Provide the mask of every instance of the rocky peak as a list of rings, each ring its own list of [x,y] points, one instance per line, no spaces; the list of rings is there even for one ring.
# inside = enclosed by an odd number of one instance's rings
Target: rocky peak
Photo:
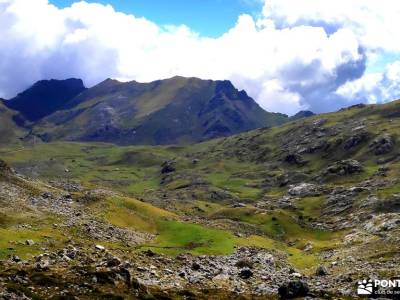
[[[303,111],[300,111],[289,119],[293,120],[297,120],[299,119],[311,117],[315,115],[316,114],[311,111],[305,110],[301,110]]]
[[[30,121],[36,121],[60,109],[69,101],[86,89],[81,79],[70,78],[72,79],[58,80],[53,79],[49,80],[42,80],[37,82],[31,87],[16,96],[15,98],[5,101],[4,104],[10,108],[18,111],[26,118]]]

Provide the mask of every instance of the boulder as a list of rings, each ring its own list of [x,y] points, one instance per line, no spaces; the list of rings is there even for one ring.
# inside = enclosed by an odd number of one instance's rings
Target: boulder
[[[33,240],[29,239],[25,241],[25,244],[29,246],[33,246],[35,243]]]
[[[313,184],[307,183],[300,183],[302,184],[294,185],[290,185],[289,188],[288,192],[291,196],[308,197],[313,196],[317,196],[321,195],[321,188],[318,186]]]
[[[96,244],[95,249],[102,252],[103,251],[105,251],[105,247],[101,245],[97,245]]]
[[[278,292],[282,300],[283,299],[290,299],[302,297],[306,297],[309,293],[309,288],[307,283],[303,281],[299,280],[295,280],[297,281],[291,281],[279,287]]]
[[[316,270],[316,276],[324,276],[328,275],[328,271],[326,267],[324,266],[319,266]]]
[[[355,160],[350,159],[348,160],[339,161],[331,165],[326,169],[325,173],[328,174],[339,175],[337,176],[349,175],[357,173],[361,173],[363,170],[361,163]]]
[[[121,263],[120,259],[116,257],[109,257],[107,261],[107,267],[115,267],[120,265]]]
[[[39,271],[44,271],[49,270],[50,265],[50,261],[48,259],[42,258],[44,259],[41,259],[34,264],[34,268],[35,270],[41,272]]]
[[[167,174],[172,173],[176,171],[176,169],[174,165],[175,163],[172,161],[166,161],[161,165],[162,169],[161,167],[161,173],[163,174]]]

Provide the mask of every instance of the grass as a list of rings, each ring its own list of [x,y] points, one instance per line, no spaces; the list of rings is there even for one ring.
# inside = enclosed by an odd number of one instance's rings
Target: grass
[[[63,243],[67,239],[60,232],[49,227],[45,226],[36,229],[32,229],[0,228],[0,259],[4,259],[13,254],[19,256],[23,259],[29,258],[31,256],[40,253],[42,247],[56,248]],[[36,243],[31,246],[25,245],[25,240],[32,240]]]
[[[160,220],[158,223],[158,229],[159,235],[152,245],[147,245],[145,248],[149,248],[157,252],[175,255],[183,252],[198,255],[204,254],[215,255],[226,255],[230,254],[234,251],[235,239],[232,233],[226,231],[204,227],[204,226],[194,224],[190,224],[177,221],[170,221]]]
[[[236,195],[241,198],[245,198],[256,199],[260,197],[262,191],[259,189],[246,186],[252,182],[245,179],[232,177],[229,173],[215,173],[207,176],[207,178],[211,183],[213,185],[222,189],[224,189]]]
[[[158,233],[158,228],[157,221],[160,219],[171,218],[173,219],[177,217],[174,214],[151,205],[132,198],[122,197],[112,197],[107,200],[105,207],[96,203],[97,208],[91,207],[96,211],[98,211],[102,218],[114,225],[121,227],[143,232],[154,233]]]
[[[322,249],[328,247],[335,246],[339,241],[342,234],[333,232],[313,229],[300,225],[295,216],[285,211],[259,212],[253,208],[224,208],[210,216],[213,218],[227,218],[253,224],[260,228],[268,238],[279,241],[286,242],[294,242],[296,248],[302,249],[308,241],[309,242],[313,243],[315,249]]]
[[[325,198],[323,197],[308,197],[300,199],[297,203],[296,201],[296,205],[299,209],[304,217],[313,218],[317,218],[320,216],[322,207],[323,206],[325,202]]]

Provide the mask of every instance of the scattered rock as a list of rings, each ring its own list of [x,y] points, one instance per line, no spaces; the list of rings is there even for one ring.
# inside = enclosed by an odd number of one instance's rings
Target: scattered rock
[[[253,271],[249,268],[243,268],[240,272],[239,274],[240,278],[244,279],[248,279],[252,277],[253,275]]]
[[[40,260],[36,262],[34,266],[35,270],[39,271],[43,271],[48,270],[50,265],[50,261],[49,260],[44,258],[40,258]]]
[[[121,262],[119,258],[115,257],[112,257],[108,259],[107,264],[108,267],[115,267],[121,265]]]
[[[97,245],[96,244],[95,249],[102,252],[105,251],[105,247],[101,245]]]
[[[320,266],[316,269],[316,273],[314,273],[318,276],[324,276],[328,275],[328,271],[326,267],[324,266]]]
[[[251,269],[253,266],[253,262],[248,259],[242,259],[238,261],[235,266],[239,268],[247,268]]]
[[[29,239],[25,241],[25,244],[29,246],[32,246],[36,243],[32,240]]]
[[[20,257],[15,255],[14,254],[11,258],[12,261],[17,263],[22,261]]]
[[[196,271],[200,270],[201,269],[201,265],[199,263],[195,262],[192,264],[192,269]]]
[[[243,208],[247,207],[247,205],[243,203],[236,203],[232,205],[232,208]]]

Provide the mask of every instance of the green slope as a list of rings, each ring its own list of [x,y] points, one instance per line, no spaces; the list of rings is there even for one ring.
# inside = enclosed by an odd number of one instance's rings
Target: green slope
[[[23,137],[26,134],[24,129],[20,127],[15,123],[14,119],[18,114],[18,113],[9,109],[4,105],[0,98],[0,144],[17,143],[19,138]]]

